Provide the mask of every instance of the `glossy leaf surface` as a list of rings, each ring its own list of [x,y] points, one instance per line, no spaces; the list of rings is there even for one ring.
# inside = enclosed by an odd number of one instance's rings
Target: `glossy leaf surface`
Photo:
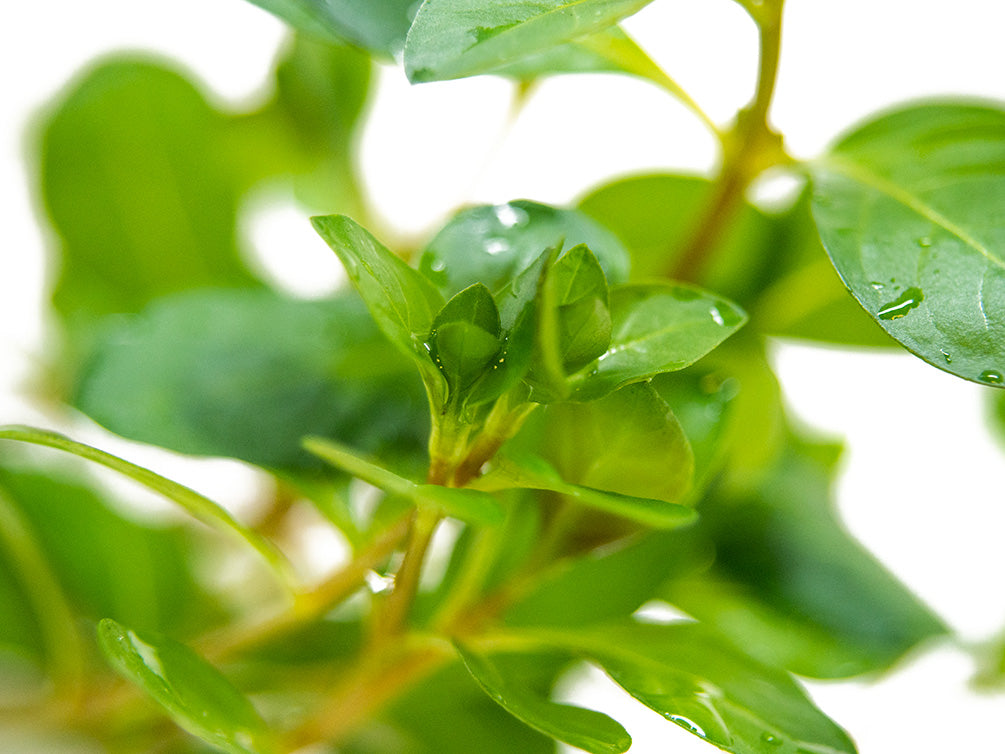
[[[811,167],[814,186],[814,213],[824,244],[842,279],[868,313],[901,344],[934,366],[973,381],[991,385],[1005,385],[1005,227],[1000,220],[1005,197],[1005,111],[997,107],[946,102],[914,105],[880,116],[848,134]]]
[[[134,58],[107,63],[90,71],[65,97],[46,121],[41,138],[41,184],[43,200],[62,243],[61,266],[53,295],[56,308],[65,316],[75,319],[113,312],[137,311],[156,296],[200,285],[250,285],[254,278],[238,255],[235,226],[239,195],[246,185],[230,159],[226,118],[210,106],[196,87],[173,70]]]
[[[598,259],[610,283],[624,282],[628,275],[629,261],[627,252],[615,235],[580,212],[522,200],[498,205],[485,205],[463,210],[453,217],[428,244],[419,259],[419,270],[447,296],[475,283],[483,283],[494,293],[535,262],[545,250],[555,247],[571,248],[579,244],[586,244]]]
[[[417,484],[378,465],[329,440],[310,436],[304,442],[305,448],[322,459],[351,474],[390,493],[407,498],[417,505],[441,509],[445,514],[481,525],[496,525],[503,522],[504,513],[498,501],[492,496],[483,491],[472,489],[458,489],[429,484]]]
[[[652,0],[519,0],[503,3],[486,0],[426,0],[416,15],[405,46],[405,67],[410,81],[419,82],[457,78],[484,73],[510,62],[609,27],[647,5]]]
[[[304,469],[318,464],[299,447],[301,438],[309,434],[326,434],[370,452],[389,451],[400,456],[424,456],[428,421],[425,397],[408,361],[383,338],[359,300],[351,294],[327,301],[299,301],[265,291],[209,291],[187,293],[157,302],[139,315],[106,328],[81,373],[72,402],[103,426],[123,436],[190,454],[228,456],[271,468]]]
[[[402,49],[410,25],[418,4],[413,0],[367,0],[363,3],[356,0],[248,0],[254,4],[274,14],[296,28],[313,36],[340,42],[348,42],[385,57],[391,57]]]
[[[549,280],[554,290],[559,355],[563,370],[568,373],[576,370],[604,353],[610,344],[612,323],[609,308],[609,294],[607,281],[602,268],[592,251],[583,244],[571,249],[555,263]]]
[[[856,750],[848,735],[813,704],[806,694],[787,674],[762,665],[718,641],[698,624],[675,624],[665,625],[633,623],[599,630],[589,638],[592,658],[635,698],[675,723],[724,750],[736,754],[797,754],[852,754]]]
[[[435,317],[429,337],[430,356],[446,380],[451,397],[469,386],[485,373],[496,358],[502,346],[500,318],[498,310],[490,292],[484,285],[476,284],[463,290],[451,298]]]
[[[525,687],[519,677],[508,673],[506,658],[491,658],[457,645],[458,651],[468,670],[489,696],[518,719],[549,736],[594,754],[616,754],[629,750],[631,738],[620,724],[600,712],[554,702]]]
[[[597,398],[626,385],[648,379],[658,374],[684,368],[708,353],[739,328],[746,320],[745,313],[729,301],[693,287],[669,283],[627,285],[611,289],[612,334],[610,347],[601,356],[570,379],[574,397],[581,400]]]
[[[312,217],[311,222],[316,230],[342,261],[347,273],[379,327],[393,343],[422,365],[431,364],[424,344],[436,314],[444,305],[444,299],[429,281],[386,248],[367,231],[348,217],[337,216]]]
[[[30,427],[9,425],[0,427],[0,439],[10,440],[54,448],[102,465],[126,476],[177,503],[190,514],[208,525],[233,536],[253,547],[283,580],[287,585],[292,584],[293,577],[289,562],[261,535],[237,521],[221,506],[189,488],[172,481],[154,472],[96,448],[74,441],[60,434]]]
[[[162,636],[136,632],[108,618],[100,622],[98,631],[101,648],[108,660],[119,674],[139,687],[156,702],[185,730],[230,754],[265,754],[276,750],[269,738],[263,721],[246,697],[218,671],[186,646]]]

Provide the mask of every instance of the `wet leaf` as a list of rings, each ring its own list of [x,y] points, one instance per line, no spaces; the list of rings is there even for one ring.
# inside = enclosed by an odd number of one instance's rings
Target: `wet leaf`
[[[589,400],[605,395],[626,385],[649,379],[660,373],[674,371],[690,365],[713,349],[746,322],[746,314],[729,301],[690,286],[654,283],[614,287],[611,292],[612,333],[610,346],[600,357],[569,379],[573,397],[579,400]]]
[[[139,687],[161,706],[178,725],[207,742],[231,754],[263,754],[276,751],[262,719],[246,697],[216,669],[186,646],[160,635],[136,632],[110,619],[101,620],[98,631],[101,649],[110,663],[119,674]]]
[[[580,244],[586,244],[597,258],[610,283],[624,282],[628,274],[628,253],[615,235],[580,212],[527,201],[515,201],[505,204],[479,206],[463,210],[454,216],[427,245],[419,260],[419,270],[447,296],[475,283],[482,283],[495,293],[535,262],[545,250],[555,247],[570,248]]]
[[[510,713],[525,723],[549,736],[594,754],[614,754],[627,751],[631,744],[631,738],[620,724],[602,713],[587,709],[554,702],[525,686],[518,674],[512,673],[506,657],[489,657],[481,655],[458,644],[457,649],[467,669],[487,694]]]
[[[823,242],[845,284],[877,323],[909,350],[940,369],[986,385],[1005,385],[1005,229],[999,219],[1005,199],[1005,111],[995,106],[947,102],[916,104],[876,117],[847,135],[810,167],[814,188],[813,211]]]

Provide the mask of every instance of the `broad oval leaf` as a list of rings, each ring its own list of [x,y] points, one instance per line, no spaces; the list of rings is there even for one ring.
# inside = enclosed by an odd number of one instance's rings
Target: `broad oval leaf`
[[[98,628],[99,643],[107,659],[119,674],[141,688],[155,701],[185,730],[230,754],[266,754],[276,750],[264,722],[247,698],[217,670],[185,645],[159,635],[138,633],[110,619],[103,619]]]
[[[350,279],[362,297],[377,324],[389,339],[422,367],[432,366],[424,343],[436,314],[444,306],[444,299],[429,281],[386,248],[361,226],[345,215],[311,217],[312,225],[341,260]]]
[[[573,372],[604,353],[610,344],[612,322],[609,307],[609,292],[606,277],[596,257],[588,247],[582,244],[571,249],[556,261],[549,278],[549,284],[553,286],[557,320],[558,350],[564,372]]]
[[[106,327],[80,373],[71,402],[103,426],[120,435],[184,453],[232,457],[263,466],[288,470],[318,466],[318,461],[301,450],[300,439],[309,434],[326,434],[366,451],[405,457],[424,457],[428,426],[428,410],[421,385],[413,376],[413,367],[381,334],[354,293],[323,301],[301,301],[267,291],[206,290],[186,293],[157,301],[138,315],[120,319]]]
[[[880,116],[844,137],[823,157],[810,166],[814,187],[813,211],[823,242],[844,282],[868,313],[901,344],[934,366],[964,378],[989,385],[1005,386],[1005,225],[1001,221],[1005,198],[1005,110],[995,106],[946,102],[915,105]]]
[[[389,58],[400,52],[419,3],[413,0],[298,0],[248,0],[252,3],[270,12],[296,28],[313,36],[339,42],[348,42],[376,54]]]
[[[508,63],[608,28],[647,5],[652,0],[517,0],[501,3],[496,0],[426,0],[417,13],[405,45],[404,62],[407,75],[412,82],[421,82],[458,78],[488,72]]]
[[[483,284],[475,284],[463,290],[451,298],[435,317],[428,340],[429,354],[447,382],[450,401],[459,400],[461,393],[483,374],[502,348],[500,316],[490,291]]]
[[[604,354],[570,378],[574,399],[590,400],[607,394],[623,386],[648,379],[658,374],[678,370],[690,365],[713,349],[745,323],[747,315],[733,303],[695,287],[678,284],[625,285],[611,290],[612,337],[610,346]]]
[[[628,750],[631,744],[631,738],[621,725],[607,715],[593,710],[553,702],[522,683],[518,674],[507,672],[507,657],[489,658],[456,643],[458,653],[472,676],[489,696],[513,715],[532,727],[554,738],[594,754],[619,754]]]
[[[126,476],[177,503],[194,517],[210,526],[235,537],[254,548],[289,588],[296,582],[290,562],[263,536],[237,521],[221,506],[189,488],[168,479],[150,470],[98,449],[75,441],[58,433],[26,426],[7,425],[0,427],[0,439],[10,440],[54,448],[102,465]]]
[[[498,205],[484,205],[463,210],[454,216],[427,245],[419,260],[419,270],[437,285],[444,294],[451,295],[475,283],[482,283],[495,293],[537,260],[545,250],[556,246],[570,248],[585,243],[596,256],[610,284],[627,280],[629,265],[628,253],[618,238],[605,228],[576,210],[558,208],[534,202],[520,200]]]

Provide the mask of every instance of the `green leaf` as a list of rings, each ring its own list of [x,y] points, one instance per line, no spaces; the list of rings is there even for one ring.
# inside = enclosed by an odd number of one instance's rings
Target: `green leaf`
[[[411,81],[418,82],[458,78],[489,72],[500,66],[610,27],[648,4],[651,0],[519,0],[500,4],[491,0],[426,0],[417,13],[405,45],[404,59],[406,72]]]
[[[363,728],[339,749],[346,754],[470,754],[473,750],[483,754],[555,754],[555,741],[525,725],[503,709],[484,693],[461,663],[453,663],[409,689],[400,697],[392,701],[371,725]],[[559,669],[553,662],[538,663],[529,675],[534,687],[543,686],[545,691]]]
[[[271,468],[302,470],[319,464],[301,449],[300,439],[307,434],[326,434],[370,452],[389,452],[408,457],[424,457],[429,415],[421,385],[413,378],[412,366],[382,336],[354,293],[325,301],[299,301],[266,291],[212,291],[187,292],[155,303],[137,317],[118,320],[104,330],[80,375],[71,402],[99,423],[117,434],[184,453],[233,457]]]
[[[418,5],[414,0],[368,0],[361,2],[354,0],[248,0],[254,4],[272,13],[296,28],[310,35],[337,42],[347,42],[384,57],[391,58],[402,50],[407,33]]]
[[[705,542],[694,537],[689,529],[675,532],[658,531],[605,547],[579,558],[563,560],[537,578],[531,590],[520,598],[505,614],[505,623],[510,626],[559,626],[578,627],[627,618],[649,600],[663,597],[660,588],[671,576],[680,577],[707,564],[712,555]]]
[[[217,670],[186,646],[159,635],[135,632],[109,618],[99,624],[98,633],[101,649],[110,663],[119,674],[139,687],[158,703],[177,724],[199,738],[231,754],[263,754],[276,750],[263,721],[246,697]]]
[[[359,456],[347,448],[324,438],[310,437],[304,440],[304,447],[310,452],[329,463],[385,491],[408,499],[418,506],[438,509],[448,515],[480,525],[497,525],[503,522],[505,515],[500,503],[491,495],[481,490],[449,488],[430,484],[417,484]]]
[[[1005,229],[999,220],[1005,197],[1005,111],[995,106],[946,102],[913,105],[878,117],[849,133],[810,168],[814,187],[813,211],[823,242],[844,282],[868,313],[901,344],[934,366],[972,381],[990,385],[1005,385]]]
[[[139,59],[120,59],[91,69],[55,107],[43,124],[41,136],[41,195],[61,243],[61,263],[53,294],[54,306],[72,325],[105,313],[137,311],[156,296],[193,287],[211,285],[247,286],[255,280],[238,254],[235,218],[244,183],[229,160],[228,120],[212,108],[195,86],[174,71]]]
[[[626,385],[648,379],[658,374],[684,368],[708,353],[746,322],[746,314],[729,301],[694,287],[670,283],[658,284],[620,286],[613,289],[611,295],[612,338],[609,348],[597,359],[570,378],[574,398],[588,400],[605,395]]]
[[[764,754],[806,752],[816,754],[853,754],[856,750],[846,733],[814,706],[803,690],[787,674],[760,664],[720,642],[699,625],[690,623],[665,625],[633,623],[600,628],[577,639],[592,660],[598,663],[614,680],[639,701],[675,723],[724,750],[736,754]]]
[[[610,344],[612,323],[609,308],[609,293],[606,277],[597,259],[589,248],[582,244],[571,249],[560,257],[555,264],[549,277],[549,284],[554,286],[559,350],[563,369],[568,373],[573,372],[603,354]]]
[[[708,572],[669,582],[666,598],[720,633],[749,654],[802,675],[826,678],[843,677],[887,668],[920,642],[945,632],[945,626],[863,548],[846,533],[834,514],[831,493],[835,447],[809,444],[790,434],[781,459],[747,489],[720,487],[698,506],[701,514],[696,530],[715,548],[716,560]]]
[[[45,473],[4,464],[0,469],[0,490],[31,532],[54,575],[76,612],[96,620],[105,615],[144,629],[180,633],[202,628],[215,611],[198,585],[193,571],[191,539],[180,528],[147,528],[118,514],[106,497],[79,480],[49,471]],[[41,588],[41,581],[32,588]]]
[[[631,738],[621,725],[604,714],[591,710],[553,702],[523,685],[519,676],[510,672],[505,658],[488,658],[456,644],[457,649],[467,669],[487,694],[510,713],[532,727],[558,740],[595,754],[615,754],[627,751],[631,744]]]
[[[453,401],[458,391],[463,391],[479,378],[496,358],[502,346],[499,312],[490,292],[484,285],[474,284],[458,293],[449,300],[435,317],[429,337],[430,356],[444,376],[449,390],[448,400]]]
[[[542,452],[564,478],[577,484],[639,497],[676,502],[683,498],[691,482],[694,465],[692,451],[679,423],[668,406],[648,384],[636,384],[617,391],[601,399],[587,403],[569,403],[550,405],[539,418],[544,430]]]
[[[431,329],[435,315],[444,305],[443,298],[430,282],[385,247],[363,228],[348,217],[335,215],[311,218],[312,225],[343,263],[350,279],[362,297],[378,326],[391,341],[425,369],[433,368],[424,342]]]
[[[697,516],[693,509],[663,500],[633,496],[613,491],[574,484],[564,481],[556,470],[542,459],[530,456],[511,456],[499,462],[488,474],[473,483],[474,488],[486,490],[525,489],[546,490],[565,495],[586,506],[656,528],[673,528],[692,523]]]
[[[152,471],[90,446],[76,442],[60,434],[30,427],[8,425],[0,427],[0,438],[54,448],[105,466],[126,476],[177,503],[194,517],[210,526],[234,537],[253,547],[289,588],[294,582],[292,568],[283,555],[267,540],[253,530],[238,522],[222,507],[191,489],[167,479]]]
[[[629,264],[627,251],[613,234],[580,212],[527,201],[516,201],[505,204],[479,206],[463,210],[453,217],[428,244],[419,260],[419,270],[447,296],[480,281],[493,292],[498,291],[537,260],[547,248],[586,244],[595,254],[610,283],[623,282],[627,277]]]

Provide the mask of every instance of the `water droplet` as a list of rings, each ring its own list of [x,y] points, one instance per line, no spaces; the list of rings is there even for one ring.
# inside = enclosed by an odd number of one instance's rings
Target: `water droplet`
[[[923,236],[917,240],[917,243],[920,247],[925,248],[931,247],[933,243],[931,237],[927,236]]]
[[[721,326],[725,326],[725,321],[720,311],[715,305],[710,308],[710,314],[713,320],[717,325]]]
[[[497,238],[491,238],[486,242],[485,249],[488,254],[495,255],[509,250],[510,244],[505,239]]]
[[[879,291],[885,289],[886,286],[884,284],[877,281],[870,281],[870,285],[874,290]]]
[[[381,594],[389,591],[393,588],[394,582],[394,578],[391,574],[386,576],[370,569],[365,575],[366,584],[371,593],[376,594]]]
[[[904,316],[922,302],[924,298],[922,291],[915,287],[907,289],[896,299],[883,305],[876,315],[881,319],[886,320],[894,320]]]
[[[503,227],[508,228],[526,224],[529,219],[527,212],[520,208],[509,204],[502,204],[494,207],[494,213],[496,218]]]
[[[989,369],[980,373],[978,379],[986,383],[997,385],[1005,383],[1005,377],[999,370]]]
[[[442,259],[437,259],[431,263],[431,270],[435,272],[443,272],[446,268],[446,262]]]
[[[779,737],[767,732],[764,732],[761,737],[761,740],[766,744],[772,746],[781,746],[783,742]]]
[[[940,352],[943,356],[947,364],[952,362],[952,357],[950,353],[943,349],[940,349]]]
[[[703,729],[691,720],[685,717],[676,715],[669,715],[668,719],[684,728],[705,739],[706,734]]]

